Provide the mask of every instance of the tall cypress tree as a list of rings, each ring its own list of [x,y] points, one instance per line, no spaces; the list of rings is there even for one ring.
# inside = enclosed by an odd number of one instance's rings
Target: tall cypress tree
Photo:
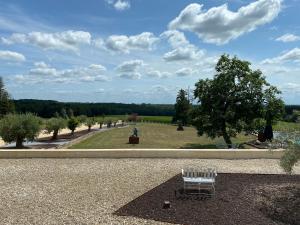
[[[0,78],[0,117],[2,117],[8,113],[14,111],[14,105],[10,98],[9,94],[8,93],[5,88],[2,78],[1,76]]]
[[[191,105],[187,95],[187,93],[185,90],[181,89],[182,90],[179,90],[176,100],[175,109],[175,114],[174,119],[175,121],[179,121],[183,124],[181,125],[187,125],[187,124],[189,120],[189,114],[191,107]]]

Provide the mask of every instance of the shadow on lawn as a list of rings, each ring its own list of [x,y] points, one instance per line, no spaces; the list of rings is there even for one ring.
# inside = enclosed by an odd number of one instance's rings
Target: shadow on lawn
[[[176,198],[174,192],[182,187],[182,182],[181,175],[178,174],[160,185],[147,192],[115,211],[114,214],[120,216],[132,216],[140,218],[176,224],[194,225],[203,224],[209,225],[214,224],[233,224],[237,225],[241,224],[254,225],[258,224],[262,225],[266,224],[271,225],[276,223],[264,215],[255,207],[254,200],[257,196],[256,187],[261,186],[288,183],[298,183],[300,176],[274,175],[240,174],[218,174],[216,182],[216,194],[215,198],[208,198],[204,199],[193,196],[186,198]],[[172,207],[168,209],[163,209],[163,205],[164,201],[170,201]]]

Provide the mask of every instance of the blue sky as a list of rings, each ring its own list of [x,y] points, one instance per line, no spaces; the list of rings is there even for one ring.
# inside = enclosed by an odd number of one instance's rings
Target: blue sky
[[[12,0],[8,1],[0,0],[0,72],[12,97],[16,99],[26,98],[49,99],[64,101],[98,102],[151,103],[174,103],[177,91],[181,88],[193,88],[196,80],[213,77],[215,63],[221,54],[226,53],[237,56],[252,63],[253,69],[261,69],[269,82],[281,89],[283,100],[288,104],[300,104],[300,23],[299,16],[300,0],[228,0],[204,0],[200,1],[178,0],[93,0],[86,1],[78,0],[67,1],[55,0]]]

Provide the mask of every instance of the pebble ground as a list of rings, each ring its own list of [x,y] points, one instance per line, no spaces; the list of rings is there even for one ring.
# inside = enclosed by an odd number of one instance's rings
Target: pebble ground
[[[218,172],[282,174],[278,160],[265,160],[261,159],[249,160],[219,160],[185,159],[0,159],[0,212],[1,224],[56,224],[99,224],[104,225],[108,224],[115,225],[128,224],[132,225],[137,224],[168,224],[155,221],[131,217],[117,216],[113,214],[119,208],[172,177],[180,172],[181,168],[196,166],[216,167]],[[300,174],[300,165],[294,169],[295,174]]]

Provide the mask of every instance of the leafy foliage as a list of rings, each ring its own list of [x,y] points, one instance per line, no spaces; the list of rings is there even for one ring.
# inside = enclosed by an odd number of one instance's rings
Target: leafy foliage
[[[8,113],[10,113],[14,111],[14,105],[10,98],[10,97],[4,86],[4,84],[2,79],[0,76],[0,118],[7,114]]]
[[[67,125],[66,120],[62,118],[59,118],[55,117],[57,118],[52,118],[46,121],[45,126],[45,130],[49,133],[53,132],[52,140],[53,138],[53,140],[57,139],[57,137],[59,130],[64,129]]]
[[[30,113],[26,113],[28,114],[9,114],[5,115],[1,121],[0,126],[0,135],[4,141],[10,143],[16,141],[16,147],[18,148],[22,148],[23,146],[23,141],[26,139],[30,141],[33,141],[35,137],[39,134],[40,130],[41,130],[42,120],[36,116]]]
[[[80,123],[78,119],[74,117],[70,118],[68,121],[68,125],[67,123],[68,129],[72,130],[71,131],[72,136],[73,135],[75,130],[78,126]]]
[[[180,90],[179,91],[176,100],[175,108],[175,112],[174,121],[181,121],[179,122],[183,125],[187,125],[189,121],[189,115],[191,108],[191,106],[190,101],[189,101],[187,92],[182,89]]]
[[[194,94],[199,104],[192,112],[193,123],[196,127],[199,135],[205,134],[210,137],[214,138],[222,136],[229,147],[231,147],[231,137],[235,137],[239,133],[243,131],[251,131],[257,129],[255,126],[257,119],[264,119],[271,123],[281,116],[283,101],[275,96],[280,93],[277,88],[269,85],[262,74],[260,70],[251,70],[249,62],[241,60],[235,57],[231,58],[227,55],[222,55],[215,68],[217,72],[213,79],[198,80]]]
[[[88,126],[88,130],[90,131],[92,126],[96,124],[96,119],[92,117],[88,118],[87,118],[85,122],[85,125]]]
[[[290,144],[288,148],[285,150],[284,154],[281,159],[280,161],[280,165],[284,170],[284,171],[288,173],[292,173],[293,168],[296,163],[300,160],[300,145],[298,144]]]

